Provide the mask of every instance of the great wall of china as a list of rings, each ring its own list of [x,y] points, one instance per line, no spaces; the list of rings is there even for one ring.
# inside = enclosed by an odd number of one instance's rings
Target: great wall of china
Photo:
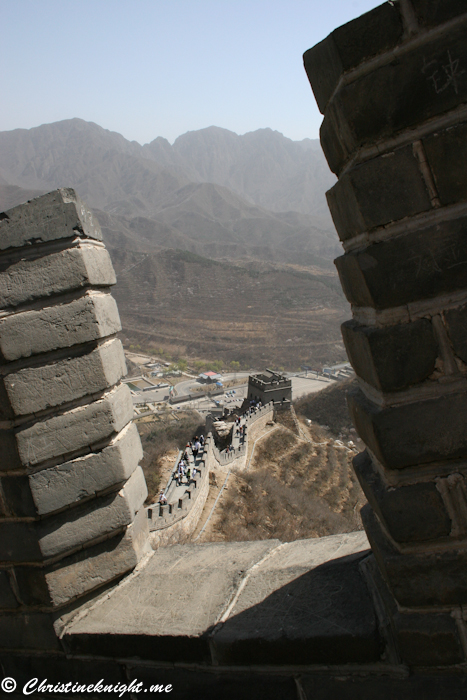
[[[125,370],[117,308],[108,290],[116,280],[95,219],[71,190],[61,189],[0,215],[0,662],[3,675],[19,685],[8,697],[22,698],[21,686],[33,677],[56,682],[169,684],[174,698],[228,698],[299,700],[370,698],[437,700],[464,700],[467,693],[467,519],[465,406],[467,394],[466,312],[467,110],[467,13],[464,1],[403,0],[386,3],[341,28],[305,54],[305,66],[324,119],[320,138],[329,163],[340,179],[327,197],[345,251],[336,264],[354,316],[343,328],[347,350],[359,382],[349,404],[357,430],[368,447],[353,463],[369,502],[363,512],[366,533],[356,533],[284,543],[273,540],[150,547],[145,482],[139,465],[141,450],[128,389],[120,382]],[[51,689],[37,697],[58,697]]]

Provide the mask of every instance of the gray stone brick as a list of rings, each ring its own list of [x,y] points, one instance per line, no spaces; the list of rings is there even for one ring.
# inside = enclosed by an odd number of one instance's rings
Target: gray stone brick
[[[110,257],[106,249],[97,245],[82,244],[78,246],[34,259],[21,260],[10,265],[0,272],[0,308],[6,308],[56,294],[61,294],[88,286],[109,286],[115,284],[116,280]]]
[[[383,480],[366,451],[353,458],[354,469],[364,492],[370,504],[379,517],[394,540],[403,543],[431,540],[449,535],[452,525],[439,492],[435,483],[431,482],[397,487],[389,487]]]
[[[465,164],[467,157],[467,125],[465,122],[456,126],[436,132],[423,140],[428,162],[432,170],[440,201],[444,206],[467,200],[467,175],[465,171]]]
[[[34,523],[26,522],[0,522],[0,561],[17,562],[40,561],[54,557],[80,547],[93,540],[119,530],[130,524],[147,496],[147,488],[142,470],[139,466],[119,492],[95,499],[73,509]]]
[[[17,608],[19,605],[18,601],[12,590],[10,583],[9,575],[7,570],[0,570],[0,608],[13,609]]]
[[[402,606],[413,607],[452,605],[463,605],[467,597],[467,579],[465,575],[467,564],[467,552],[460,542],[454,542],[448,548],[412,553],[400,553],[384,533],[371,507],[367,505],[361,511],[363,523],[381,572],[396,599]]]
[[[85,456],[33,474],[29,476],[30,489],[38,514],[43,515],[88,497],[97,492],[102,491],[129,478],[136,468],[143,455],[141,443],[136,426],[131,422],[121,431],[108,447],[97,453],[92,453]]]
[[[61,645],[55,632],[53,615],[51,613],[29,612],[24,613],[16,612],[3,612],[0,616],[0,648],[5,649],[29,649],[40,650],[61,651]]]
[[[467,364],[467,307],[465,305],[456,309],[449,310],[444,312],[445,322],[449,337],[451,341],[454,353]]]
[[[121,328],[116,302],[111,295],[97,292],[91,292],[80,298],[70,302],[47,307],[39,310],[31,310],[7,316],[0,320],[0,361],[12,361],[61,348],[65,348],[95,340],[117,333]]]
[[[414,322],[382,328],[361,325],[354,321],[347,321],[341,326],[342,334],[348,357],[357,375],[379,390],[386,392],[401,390],[424,380],[433,372],[438,354],[438,347],[431,323],[428,319],[420,319]]]
[[[125,359],[120,339],[113,338],[87,354],[62,360],[46,365],[23,368],[0,379],[4,386],[8,401],[4,401],[0,391],[0,420],[10,419],[19,416],[31,414],[105,390],[116,384],[126,372]]]
[[[54,191],[11,209],[0,215],[0,250],[77,236],[78,235],[95,239],[102,240],[102,235],[99,224],[96,218],[83,204],[72,188],[62,188]]]
[[[126,385],[121,385],[100,399],[91,403],[41,421],[37,421],[33,426],[15,430],[0,430],[0,450],[6,457],[0,468],[7,469],[14,469],[20,466],[37,465],[44,461],[67,455],[79,450],[84,450],[120,431],[133,417],[133,407],[130,391]]]
[[[4,476],[0,480],[10,516],[23,517],[34,517],[47,514],[73,504],[126,481],[136,468],[143,455],[140,438],[136,426],[130,422],[116,437],[109,446],[102,450],[26,476]]]
[[[400,654],[403,662],[411,666],[438,667],[463,663],[465,659],[456,622],[449,613],[437,613],[414,614],[399,612],[395,615],[394,621]]]
[[[420,25],[428,28],[450,20],[463,14],[467,13],[466,5],[464,0],[438,0],[436,3],[431,0],[411,0],[416,13],[417,19]]]
[[[307,51],[304,55],[304,65],[320,111],[324,112],[326,105],[342,74],[355,67],[367,59],[391,49],[402,39],[403,28],[398,6],[392,6],[387,2],[333,31],[326,39]]]
[[[465,430],[465,416],[467,409],[467,394],[462,393],[391,407],[382,408],[369,401],[359,389],[352,389],[347,395],[350,414],[359,435],[381,463],[387,468],[396,469],[450,459],[463,458],[467,457],[467,434]]]
[[[356,235],[375,228],[430,209],[432,204],[411,145],[370,160],[346,173],[327,194],[327,201],[340,239],[344,241]]]
[[[145,510],[141,509],[134,522],[129,525],[126,532],[63,559],[51,566],[43,568],[26,566],[16,567],[15,573],[20,595],[24,604],[28,606],[44,605],[61,606],[102,586],[132,570],[144,554],[149,552],[147,519]]]
[[[433,38],[428,44],[417,46],[390,63],[380,66],[373,71],[340,88],[330,104],[340,114],[345,126],[333,122],[327,111],[323,124],[329,121],[325,131],[334,131],[334,138],[340,141],[347,131],[351,133],[356,148],[369,145],[392,136],[396,133],[419,124],[453,109],[467,100],[467,73],[462,71],[467,62],[467,49],[464,26]],[[339,173],[351,151],[339,158],[335,149],[332,158],[334,172]],[[323,150],[328,158],[328,143],[322,141]],[[332,144],[332,138],[328,136],[328,142]]]
[[[453,221],[449,221],[408,233],[403,236],[368,246],[365,250],[350,252],[335,260],[342,286],[348,300],[358,306],[367,306],[383,309],[404,305],[413,302],[465,289],[466,281],[464,269],[467,262],[467,218],[463,217]]]

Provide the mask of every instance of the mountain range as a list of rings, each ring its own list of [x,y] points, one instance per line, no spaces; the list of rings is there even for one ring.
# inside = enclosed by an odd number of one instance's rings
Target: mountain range
[[[136,338],[134,290],[140,289],[142,272],[146,285],[162,299],[171,287],[176,300],[180,281],[180,264],[193,289],[191,265],[206,271],[199,258],[223,262],[230,269],[231,289],[235,289],[234,276],[241,289],[245,282],[245,270],[275,274],[280,268],[279,283],[291,289],[296,287],[297,271],[310,277],[304,287],[310,290],[322,286],[316,294],[320,307],[336,312],[336,325],[347,307],[338,286],[330,283],[335,277],[331,260],[341,251],[326,205],[325,192],[336,180],[329,170],[317,140],[293,141],[270,129],[262,129],[242,135],[215,126],[181,135],[172,145],[161,136],[144,146],[89,122],[77,118],[31,128],[0,132],[0,212],[56,187],[72,186],[98,217],[119,278],[116,293],[125,327],[132,327]],[[166,253],[174,250],[190,252],[176,266],[179,278],[174,287],[166,276],[164,290],[160,286],[162,264],[169,260]],[[339,333],[326,325],[331,351],[318,353],[323,361],[334,359],[341,353]],[[226,301],[222,288],[222,276],[216,266],[208,296]],[[153,301],[151,314],[142,319],[139,329],[144,336],[148,323],[155,329],[162,308]],[[202,315],[202,310],[189,293],[186,302],[190,317]],[[170,347],[186,347],[182,323],[179,330],[180,339],[171,338]],[[270,301],[255,285],[255,292],[272,313]],[[283,317],[296,313],[297,309],[279,304]],[[207,352],[206,344],[200,342],[193,352]],[[280,353],[273,352],[267,360],[281,361]],[[244,352],[245,362],[253,363],[253,353]],[[162,343],[163,339],[153,329],[152,337]],[[282,346],[282,338],[278,336],[273,346]],[[305,307],[314,308],[313,298]],[[293,330],[286,334],[299,337]]]

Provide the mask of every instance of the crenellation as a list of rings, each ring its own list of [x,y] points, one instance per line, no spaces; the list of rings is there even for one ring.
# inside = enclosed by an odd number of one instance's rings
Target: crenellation
[[[143,505],[148,493],[139,463],[142,457],[141,441],[133,421],[133,407],[129,388],[120,382],[127,370],[121,342],[114,336],[121,328],[116,305],[108,290],[116,279],[109,256],[102,243],[99,225],[72,190],[58,190],[5,213],[0,218],[0,448],[1,452],[0,583],[0,626],[8,625],[8,635],[1,633],[3,647],[58,648],[56,610],[105,586],[132,570],[148,552],[148,527]]]

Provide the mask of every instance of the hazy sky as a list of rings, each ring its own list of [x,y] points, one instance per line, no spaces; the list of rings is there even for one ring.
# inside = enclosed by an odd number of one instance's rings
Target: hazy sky
[[[101,0],[0,0],[0,20],[2,31],[0,46],[0,131],[34,126],[73,117],[92,121],[142,144],[162,135],[172,142],[179,134],[213,125],[243,133],[268,126],[293,139],[317,138],[321,119],[302,65],[302,54],[336,27],[380,4],[381,0]]]

